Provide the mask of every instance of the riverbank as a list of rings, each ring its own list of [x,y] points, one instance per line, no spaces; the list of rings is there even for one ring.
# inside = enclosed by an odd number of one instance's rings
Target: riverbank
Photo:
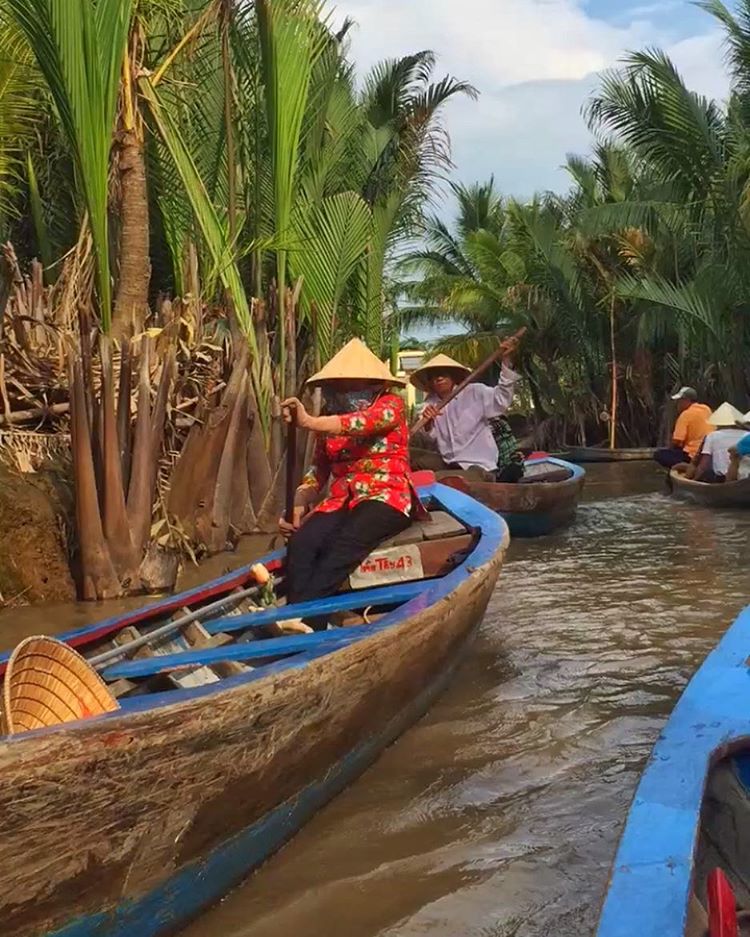
[[[78,628],[157,600],[158,594],[146,596],[133,596],[102,602],[80,602],[74,601],[54,602],[0,610],[0,647],[7,650],[29,635],[44,634],[53,635],[74,628]],[[251,563],[275,548],[278,538],[270,535],[253,535],[241,538],[233,552],[227,552],[206,558],[197,565],[189,563],[182,566],[174,591],[178,592],[217,577],[241,566]]]
[[[61,473],[52,470],[21,474],[0,463],[0,608],[47,602],[69,602],[75,600],[76,590],[69,560],[69,544],[74,512],[72,492]]]

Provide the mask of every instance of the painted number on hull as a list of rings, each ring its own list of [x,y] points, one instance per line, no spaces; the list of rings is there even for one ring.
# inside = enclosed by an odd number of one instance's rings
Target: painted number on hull
[[[416,545],[406,545],[374,551],[350,576],[350,586],[355,589],[372,587],[378,585],[418,580],[424,577],[420,551]]]

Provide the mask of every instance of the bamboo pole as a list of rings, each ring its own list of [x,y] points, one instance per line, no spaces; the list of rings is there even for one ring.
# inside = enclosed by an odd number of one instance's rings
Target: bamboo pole
[[[616,447],[618,396],[617,371],[617,355],[615,331],[615,309],[616,301],[614,292],[613,291],[610,307],[610,339],[612,360],[610,421],[609,430],[609,449],[613,451]]]
[[[493,353],[458,385],[445,400],[440,401],[437,405],[438,412],[442,411],[453,400],[471,383],[483,374],[500,358],[505,354],[506,349],[505,347],[506,343],[502,342],[499,348]],[[413,435],[424,427],[430,420],[421,418],[411,427],[410,434]],[[510,338],[520,340],[527,331],[526,327],[522,327]]]

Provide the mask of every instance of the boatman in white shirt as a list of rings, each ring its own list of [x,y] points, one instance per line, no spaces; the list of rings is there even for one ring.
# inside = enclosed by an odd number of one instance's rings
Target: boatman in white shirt
[[[730,460],[730,466],[726,481],[731,482],[741,480],[750,479],[750,410],[736,425],[746,434],[729,450]]]
[[[469,369],[446,355],[439,354],[413,373],[411,383],[428,394],[422,416],[429,421],[425,429],[427,440],[414,439],[411,451],[412,469],[466,470],[480,478],[494,478],[498,465],[498,450],[489,421],[506,413],[512,402],[519,375],[512,369],[512,360],[518,346],[518,338],[513,337],[504,341],[500,378],[495,388],[478,382],[470,384],[453,400],[442,409],[438,410],[440,403],[448,398],[456,387],[470,373]]]
[[[730,450],[736,447],[746,433],[738,426],[744,419],[742,412],[726,401],[708,418],[708,423],[717,428],[705,438],[694,476],[695,481],[715,483],[725,483],[730,469]]]

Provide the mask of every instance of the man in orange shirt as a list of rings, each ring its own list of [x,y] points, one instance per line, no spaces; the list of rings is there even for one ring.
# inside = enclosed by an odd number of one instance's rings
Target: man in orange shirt
[[[696,390],[690,387],[683,387],[671,398],[677,402],[678,417],[674,428],[671,448],[657,449],[654,458],[661,466],[670,469],[681,463],[689,463],[698,453],[705,437],[715,429],[708,422],[711,412],[711,408],[698,402],[698,395]]]

